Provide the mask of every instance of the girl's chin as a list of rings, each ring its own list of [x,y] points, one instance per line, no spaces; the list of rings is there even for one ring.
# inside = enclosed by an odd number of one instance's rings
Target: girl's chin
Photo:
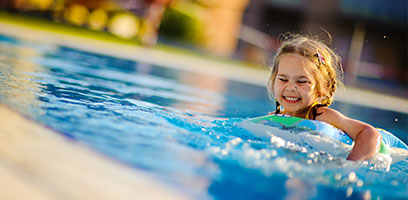
[[[285,102],[281,105],[286,109],[288,109],[295,110],[299,108],[299,103],[291,103]]]

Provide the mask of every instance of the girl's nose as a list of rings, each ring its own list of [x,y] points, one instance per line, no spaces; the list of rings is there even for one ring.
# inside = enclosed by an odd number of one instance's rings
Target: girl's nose
[[[297,90],[296,85],[297,84],[291,83],[290,82],[287,84],[287,88],[286,86],[285,90],[290,91],[296,91]]]

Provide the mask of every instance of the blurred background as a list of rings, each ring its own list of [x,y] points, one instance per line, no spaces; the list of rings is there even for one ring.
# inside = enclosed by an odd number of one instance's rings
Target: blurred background
[[[269,64],[279,45],[280,34],[288,32],[317,35],[321,40],[326,41],[341,55],[345,74],[345,84],[405,98],[408,98],[408,55],[407,48],[408,4],[406,0],[335,0],[329,1],[323,0],[185,0],[0,0],[0,12],[8,14],[3,16],[25,16],[32,20],[44,20],[70,27],[84,29],[94,32],[102,32],[126,40],[135,45],[153,47],[158,44],[178,47],[214,57],[229,58],[249,63],[254,67],[264,66]]]

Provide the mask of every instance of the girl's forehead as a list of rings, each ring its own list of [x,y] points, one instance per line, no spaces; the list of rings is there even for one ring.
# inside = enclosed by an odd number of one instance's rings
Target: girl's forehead
[[[313,63],[310,60],[303,56],[298,54],[285,54],[280,58],[278,68],[278,74],[286,74],[297,75],[310,76],[313,74],[312,67]]]

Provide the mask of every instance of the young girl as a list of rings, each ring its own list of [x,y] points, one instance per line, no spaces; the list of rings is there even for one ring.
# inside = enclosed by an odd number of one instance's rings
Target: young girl
[[[347,159],[352,160],[359,160],[368,159],[378,152],[381,144],[381,134],[373,127],[360,121],[349,118],[339,112],[328,107],[332,102],[335,91],[340,82],[338,78],[341,69],[340,58],[327,46],[323,43],[315,39],[299,35],[294,35],[284,41],[278,50],[273,62],[272,71],[268,85],[269,94],[275,98],[276,102],[276,109],[275,114],[284,114],[309,119],[317,120],[326,122],[346,132],[354,140],[354,146]],[[284,110],[280,111],[280,106],[283,106]]]

